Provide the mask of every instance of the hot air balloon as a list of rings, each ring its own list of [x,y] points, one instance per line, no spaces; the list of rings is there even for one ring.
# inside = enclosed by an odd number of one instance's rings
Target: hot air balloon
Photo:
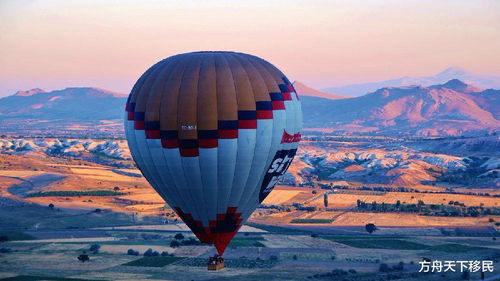
[[[282,72],[267,61],[252,55],[233,52],[193,52],[169,57],[150,67],[138,80],[131,91],[126,104],[125,125],[126,136],[132,156],[141,172],[153,187],[201,241],[214,244],[220,256],[226,247],[241,226],[272,190],[292,162],[301,136],[300,132],[302,121],[301,107],[298,96],[290,82]]]

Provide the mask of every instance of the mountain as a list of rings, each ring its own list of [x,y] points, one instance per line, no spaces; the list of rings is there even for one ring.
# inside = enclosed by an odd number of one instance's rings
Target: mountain
[[[330,93],[322,92],[318,90],[312,88],[298,81],[295,81],[294,83],[293,81],[293,85],[300,97],[304,96],[317,97],[329,99],[337,99],[350,98],[353,96],[339,95]]]
[[[301,98],[304,124],[304,129],[312,130],[330,131],[341,134],[364,134],[422,136],[449,136],[490,133],[500,129],[500,90],[484,90],[463,82],[457,79],[453,79],[445,83],[429,86],[385,87],[361,97],[345,98],[321,92],[306,86],[298,81],[294,84]],[[126,100],[125,95],[96,88],[69,88],[48,92],[38,89],[18,92],[11,96],[0,99],[0,133],[16,135],[43,135],[104,137],[115,136],[123,136],[123,111]]]
[[[123,117],[122,111],[115,110],[118,108],[124,108],[126,97],[125,95],[98,88],[83,87],[81,88],[69,88],[48,92],[41,89],[34,89],[26,91],[19,91],[13,95],[0,99],[0,118],[38,118],[51,120],[56,119],[88,120],[111,119],[119,119]]]
[[[323,128],[337,133],[354,134],[373,134],[419,136],[454,136],[468,134],[484,134],[500,130],[500,118],[499,90],[484,90],[454,79],[442,84],[427,87],[419,86],[393,87],[385,87],[364,96],[348,99],[335,100],[313,97],[302,97],[304,128]]]
[[[455,67],[451,67],[431,76],[424,76],[418,77],[406,76],[394,79],[386,80],[382,81],[354,84],[336,87],[330,87],[322,90],[329,93],[336,93],[344,95],[360,96],[384,87],[396,87],[417,85],[428,86],[445,83],[447,81],[454,79],[458,79],[468,84],[477,86],[486,89],[491,88],[500,89],[500,76],[491,76],[477,75]]]
[[[11,96],[0,98],[0,132],[4,135],[27,136],[52,136],[101,138],[118,137],[123,135],[123,112],[126,101],[125,95],[98,88],[84,87],[80,88],[69,88],[47,92],[41,89],[34,89],[26,91],[20,91]]]

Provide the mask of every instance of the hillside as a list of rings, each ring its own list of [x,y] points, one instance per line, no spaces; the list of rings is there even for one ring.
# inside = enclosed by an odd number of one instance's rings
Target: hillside
[[[27,91],[20,91],[10,96],[0,99],[0,118],[32,118],[55,119],[89,120],[110,119],[118,119],[122,118],[121,110],[115,109],[124,107],[125,95],[98,88],[82,87],[84,88],[69,88],[48,92],[41,89],[34,89]]]
[[[325,93],[309,87],[299,82],[295,82],[295,87],[301,98],[304,117],[304,128],[311,130],[331,131],[335,133],[352,134],[426,136],[449,136],[492,133],[500,128],[500,90],[483,90],[454,78],[444,84],[430,86],[386,87],[361,97],[351,98]],[[126,96],[98,88],[67,88],[49,92],[39,89],[18,92],[11,96],[0,99],[0,131],[9,135],[46,135],[68,137],[123,137],[122,117]]]
[[[426,76],[406,76],[398,78],[381,81],[353,84],[327,88],[323,90],[324,92],[355,96],[361,96],[367,93],[372,92],[378,89],[386,87],[399,87],[419,85],[424,86],[428,86],[445,83],[447,81],[454,79],[458,79],[465,82],[465,83],[475,85],[485,89],[493,88],[498,90],[500,87],[500,77],[494,76],[477,75],[456,67],[450,67],[434,75]]]
[[[334,100],[336,99],[353,98],[350,96],[333,94],[320,91],[312,88],[306,85],[299,81],[294,81],[293,85],[298,94],[302,97],[306,96],[311,97],[316,97],[330,99]]]
[[[111,137],[124,135],[122,122],[123,110],[126,100],[126,95],[102,89],[89,87],[81,88],[69,88],[47,92],[41,89],[34,89],[26,91],[19,91],[13,95],[0,99],[0,130],[2,134],[28,136],[45,136],[90,137]]]
[[[337,100],[329,100],[313,97],[306,97],[302,98],[304,117],[304,128],[328,128],[332,131],[339,133],[356,134],[363,133],[392,135],[441,136],[449,136],[492,133],[500,128],[498,99],[500,95],[500,91],[494,90],[483,90],[454,79],[444,84],[425,87],[419,86],[397,87],[387,87],[357,98]]]

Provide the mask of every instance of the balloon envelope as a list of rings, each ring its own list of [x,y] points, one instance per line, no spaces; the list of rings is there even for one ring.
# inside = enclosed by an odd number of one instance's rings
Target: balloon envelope
[[[125,122],[126,137],[133,157],[138,167],[152,186],[173,209],[201,241],[215,244],[220,255],[241,226],[271,191],[290,165],[297,149],[302,121],[301,107],[298,96],[290,82],[283,73],[267,61],[248,54],[229,52],[196,52],[173,56],[159,62],[147,70],[135,84],[127,100]]]

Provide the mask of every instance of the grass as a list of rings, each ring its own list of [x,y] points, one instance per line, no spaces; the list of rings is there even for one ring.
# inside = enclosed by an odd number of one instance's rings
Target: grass
[[[8,239],[8,241],[19,240],[33,240],[37,238],[22,232],[12,231],[0,231],[0,236],[6,236]]]
[[[124,264],[122,264],[128,266],[149,267],[162,267],[173,263],[182,260],[186,258],[182,257],[164,257],[158,256],[160,257],[143,257]]]
[[[39,229],[48,228],[75,228],[79,227],[83,228],[116,226],[133,225],[137,224],[129,214],[114,212],[103,212],[99,213],[91,212],[79,214],[72,214],[57,210],[57,204],[55,209],[51,211],[48,207],[37,205],[29,205],[2,209],[0,213],[0,229],[8,227],[25,227],[28,225],[34,225],[39,223]],[[144,217],[144,220],[139,224],[152,224],[158,222],[157,218],[151,217]]]
[[[115,196],[122,195],[126,194],[122,192],[118,192],[110,190],[94,190],[90,191],[44,191],[32,193],[27,194],[26,197],[37,197],[58,196],[65,196],[69,197],[76,196]]]
[[[38,281],[42,280],[55,281],[105,281],[103,280],[92,280],[88,279],[68,278],[51,277],[43,276],[23,275],[19,275],[19,276],[12,277],[0,279],[0,280],[11,281]]]
[[[262,243],[259,241],[264,241],[266,240],[262,237],[252,237],[248,238],[236,237],[230,242],[229,247],[237,248],[238,247],[267,247]]]
[[[313,233],[314,232],[297,229],[269,225],[261,224],[251,222],[247,222],[246,225],[260,229],[261,229],[273,234],[296,235],[309,235]]]
[[[425,250],[455,253],[467,252],[477,250],[485,250],[489,248],[476,247],[453,243],[436,245],[432,246],[414,242],[406,240],[402,237],[380,236],[346,236],[338,235],[336,236],[321,236],[321,238],[344,244],[352,247],[361,248],[387,249],[398,250]]]
[[[321,224],[326,223],[332,223],[333,220],[331,219],[294,219],[290,221],[292,222],[290,223],[305,224],[313,224],[317,223]]]
[[[242,257],[238,258],[224,259],[224,264],[226,268],[270,268],[276,265],[278,261],[274,260],[252,259]],[[181,262],[176,265],[192,267],[206,267],[208,259],[202,258],[187,258]]]

